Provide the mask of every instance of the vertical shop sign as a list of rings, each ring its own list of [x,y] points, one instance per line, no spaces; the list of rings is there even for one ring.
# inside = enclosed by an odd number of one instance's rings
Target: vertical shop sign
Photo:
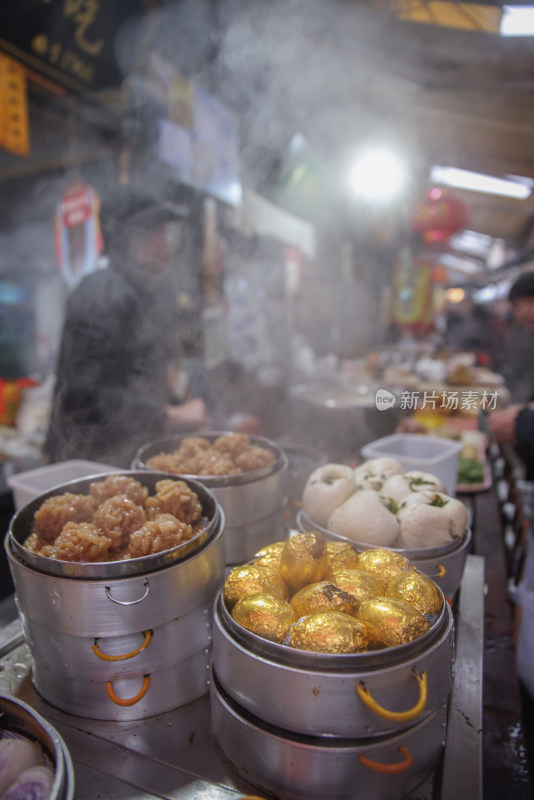
[[[401,252],[395,267],[393,313],[394,322],[406,329],[412,330],[416,334],[430,330],[433,326],[433,308],[431,274],[433,264],[421,258],[414,258],[410,248],[404,248]]]
[[[97,192],[91,187],[79,182],[73,182],[67,189],[57,207],[55,218],[55,237],[56,259],[64,277],[69,286],[74,287],[82,277],[95,269],[103,247],[100,225],[100,200]]]
[[[20,156],[27,156],[29,152],[29,134],[28,111],[26,79],[23,66],[11,57],[0,53],[0,146],[8,151]]]

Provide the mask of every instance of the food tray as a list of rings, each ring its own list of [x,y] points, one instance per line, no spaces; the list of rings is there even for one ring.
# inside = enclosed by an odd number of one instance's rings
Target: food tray
[[[71,716],[50,706],[38,696],[32,686],[29,651],[26,645],[14,645],[0,660],[0,692],[9,693],[27,702],[54,725],[64,738],[74,763],[77,800],[89,800],[100,797],[128,800],[232,800],[239,800],[248,794],[266,796],[242,779],[228,763],[214,743],[210,730],[210,710],[208,697],[204,697],[176,710],[135,722],[104,722]],[[448,733],[443,769],[430,776],[404,800],[436,800],[440,792],[443,797],[461,796],[460,786],[468,787],[469,800],[481,800],[482,718],[483,581],[483,558],[469,555],[459,597],[456,630],[457,651],[454,682],[448,712]],[[2,650],[2,630],[0,630],[0,654]]]

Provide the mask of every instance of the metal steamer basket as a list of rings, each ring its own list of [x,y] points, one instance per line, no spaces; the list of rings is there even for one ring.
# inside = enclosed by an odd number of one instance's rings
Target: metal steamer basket
[[[444,750],[446,730],[446,708],[442,707],[413,726],[397,734],[365,740],[293,734],[268,724],[243,709],[226,693],[212,671],[210,684],[211,728],[215,740],[227,759],[241,776],[265,794],[283,800],[333,800],[399,800],[414,790],[437,766]]]
[[[287,535],[284,519],[285,479],[288,466],[288,460],[283,450],[274,442],[264,437],[249,435],[251,444],[271,451],[275,456],[275,460],[266,466],[236,475],[226,476],[184,476],[201,483],[211,490],[224,512],[225,520],[224,544],[225,560],[226,565],[237,565],[252,558],[258,550],[276,540],[286,539]],[[170,453],[178,449],[184,439],[190,435],[163,438],[146,444],[139,449],[132,464],[133,469],[148,469],[147,460],[163,452]],[[198,434],[211,443],[221,436],[233,433],[227,431]]]
[[[2,738],[26,738],[40,745],[43,755],[43,764],[54,770],[54,778],[48,800],[73,800],[75,782],[73,764],[69,753],[64,741],[57,731],[40,715],[26,703],[11,696],[0,695],[0,730]]]
[[[214,610],[213,669],[222,690],[245,711],[276,727],[296,734],[365,739],[395,734],[431,716],[447,702],[452,684],[454,644],[453,618],[449,605],[444,601],[441,613],[432,617],[430,629],[418,639],[403,645],[364,653],[340,655],[301,651],[263,639],[240,626],[231,618],[220,592]]]
[[[416,549],[399,549],[391,547],[383,548],[399,553],[409,559],[421,573],[434,580],[447,598],[453,600],[460,586],[472,537],[471,529],[468,527],[459,539],[441,546]],[[327,540],[348,542],[358,551],[376,548],[376,545],[356,541],[333,532],[316,524],[301,510],[297,515],[297,527],[300,532],[315,531],[321,532]]]
[[[72,714],[102,720],[132,720],[171,710],[207,693],[207,671],[211,649],[213,599],[224,578],[224,554],[222,540],[224,514],[210,490],[193,480],[183,479],[198,496],[202,506],[205,526],[193,539],[165,552],[123,561],[86,564],[56,561],[27,551],[22,544],[31,529],[34,513],[48,497],[69,492],[87,494],[92,482],[106,476],[97,475],[58,486],[24,506],[12,519],[5,545],[15,586],[17,604],[25,637],[32,655],[32,677],[36,690],[51,704]],[[157,482],[170,477],[168,473],[141,471],[116,471],[136,479],[153,493]]]

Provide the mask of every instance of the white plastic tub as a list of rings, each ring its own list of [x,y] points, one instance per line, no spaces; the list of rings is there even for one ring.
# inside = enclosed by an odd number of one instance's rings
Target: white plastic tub
[[[117,467],[93,461],[81,460],[69,460],[14,474],[6,480],[13,492],[15,509],[18,510],[32,500],[55,486],[68,482],[68,481],[101,473],[109,473],[119,471]]]
[[[418,434],[394,434],[376,440],[363,447],[361,453],[365,460],[383,457],[390,457],[400,462],[406,471],[419,470],[431,473],[440,479],[444,483],[448,496],[455,496],[456,489],[459,454],[462,446],[460,442],[447,439]]]

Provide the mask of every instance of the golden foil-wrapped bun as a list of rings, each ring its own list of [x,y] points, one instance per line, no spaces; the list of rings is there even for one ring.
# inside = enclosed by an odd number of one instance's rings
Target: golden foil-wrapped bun
[[[362,602],[358,612],[358,617],[364,624],[367,630],[370,644],[374,647],[391,647],[407,643],[418,638],[429,629],[429,624],[422,614],[405,601],[396,598],[384,597],[378,597]]]
[[[327,578],[336,570],[341,569],[353,569],[357,568],[358,559],[358,555],[355,549],[347,542],[326,542],[328,565]]]
[[[428,577],[418,572],[411,572],[402,574],[392,579],[387,583],[384,594],[390,597],[394,597],[406,601],[415,608],[422,614],[434,614],[441,610],[443,603],[443,597],[437,585]]]
[[[257,635],[275,642],[281,642],[291,624],[295,622],[296,618],[295,612],[287,602],[277,597],[264,593],[257,593],[244,597],[237,601],[231,613],[234,620],[243,627]]]
[[[333,583],[328,581],[323,581],[307,585],[299,590],[289,601],[296,614],[297,618],[303,616],[322,611],[337,611],[349,614],[354,614],[358,605],[355,599],[349,594],[345,592]]]
[[[381,580],[386,582],[399,574],[416,570],[414,566],[406,557],[399,553],[386,549],[378,548],[365,550],[359,554],[358,561],[358,569],[374,574]]]
[[[223,592],[227,605],[230,609],[240,598],[259,592],[266,592],[282,599],[289,599],[289,590],[278,572],[271,568],[263,565],[244,564],[231,569],[225,581]]]
[[[384,595],[384,582],[380,580],[378,576],[371,573],[356,569],[341,569],[333,572],[331,576],[331,581],[342,590],[352,596],[355,600],[358,606],[362,602],[373,597]]]
[[[321,581],[325,576],[328,565],[326,543],[323,535],[319,532],[298,533],[289,538],[285,544],[282,553],[280,569],[281,576],[292,590],[296,591],[310,583]]]
[[[368,650],[368,638],[365,625],[347,614],[339,612],[318,612],[301,618],[290,627],[284,642],[293,648],[317,652],[338,654],[362,652]]]
[[[255,554],[252,564],[270,566],[278,571],[280,570],[281,557],[282,551],[287,541],[282,541],[273,543],[263,548]]]

